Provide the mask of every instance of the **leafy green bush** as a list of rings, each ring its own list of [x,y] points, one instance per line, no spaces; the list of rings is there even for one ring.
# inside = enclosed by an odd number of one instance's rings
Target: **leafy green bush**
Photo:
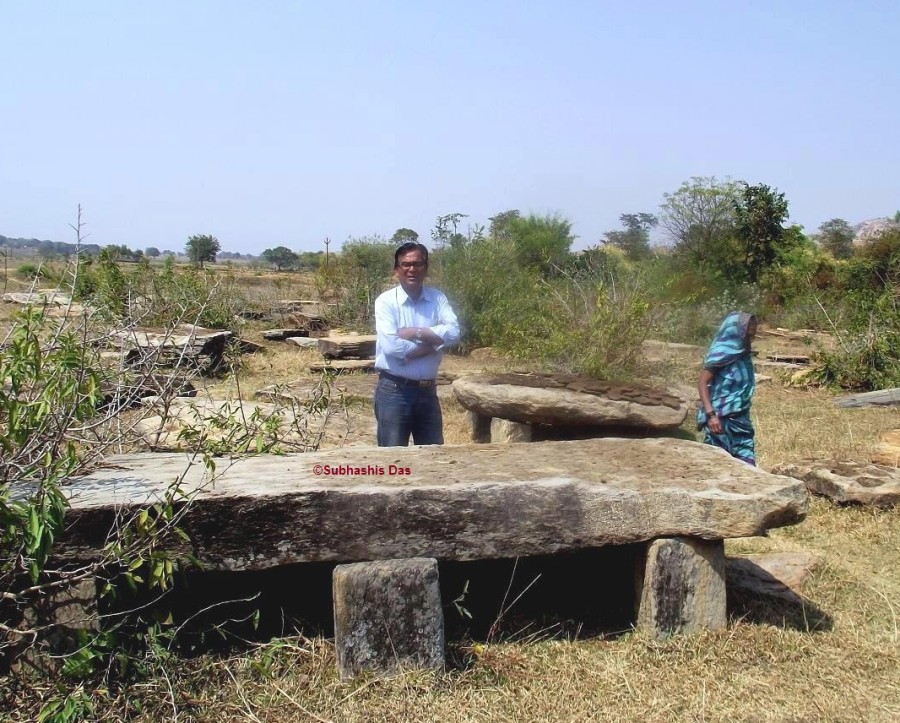
[[[853,390],[872,390],[900,386],[900,310],[897,298],[892,289],[876,296],[868,292],[850,292],[846,298],[845,316],[839,319],[834,329],[839,347],[832,351],[823,351],[818,356],[819,366],[816,373],[818,379],[827,384]]]
[[[171,257],[167,257],[161,269],[151,265],[146,258],[128,271],[102,252],[96,263],[80,263],[75,276],[73,292],[75,298],[93,305],[103,317],[112,322],[126,321],[142,325],[167,327],[179,322],[188,322],[210,328],[235,330],[235,315],[247,304],[233,274],[217,274],[211,271],[192,268],[177,272]]]
[[[17,273],[29,279],[34,280],[42,278],[45,274],[43,267],[30,263],[21,264],[17,269]]]
[[[600,378],[621,378],[631,376],[640,357],[639,348],[648,331],[651,307],[644,293],[634,284],[622,283],[607,275],[590,273],[584,268],[577,274],[563,273],[552,279],[544,279],[540,268],[519,263],[514,238],[458,238],[441,252],[437,280],[450,298],[461,320],[467,345],[492,346],[516,358],[534,361],[546,367],[584,373]]]

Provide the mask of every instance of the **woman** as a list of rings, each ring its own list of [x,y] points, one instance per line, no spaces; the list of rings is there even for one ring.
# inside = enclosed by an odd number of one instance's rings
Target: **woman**
[[[755,380],[751,354],[751,342],[757,332],[757,322],[755,316],[741,312],[732,312],[725,317],[707,353],[698,386],[701,402],[697,417],[697,428],[703,431],[704,442],[723,448],[736,458],[755,466],[754,431],[749,415],[751,401],[755,387]]]

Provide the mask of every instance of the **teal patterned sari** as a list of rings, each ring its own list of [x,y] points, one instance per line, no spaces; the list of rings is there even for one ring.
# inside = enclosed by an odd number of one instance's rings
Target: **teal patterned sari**
[[[697,429],[703,431],[704,442],[723,448],[733,456],[755,466],[755,433],[750,417],[750,406],[755,387],[755,379],[749,338],[747,333],[752,314],[732,311],[723,321],[705,358],[704,368],[714,374],[710,386],[710,397],[713,409],[719,418],[723,428],[723,434],[712,434],[707,425],[707,417],[702,407],[697,411]]]

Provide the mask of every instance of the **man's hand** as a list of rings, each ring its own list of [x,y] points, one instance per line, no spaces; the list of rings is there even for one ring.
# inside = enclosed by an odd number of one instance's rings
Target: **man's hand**
[[[397,330],[397,336],[407,341],[420,342],[436,347],[444,344],[443,340],[428,327],[402,327]]]
[[[405,356],[406,360],[411,360],[421,358],[436,353],[436,348],[428,344],[423,343],[418,345]]]

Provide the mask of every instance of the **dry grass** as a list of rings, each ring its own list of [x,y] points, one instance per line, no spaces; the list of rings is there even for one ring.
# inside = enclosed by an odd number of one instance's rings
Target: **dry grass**
[[[726,631],[653,642],[631,633],[607,638],[559,640],[547,634],[529,643],[450,643],[465,665],[441,674],[411,672],[386,680],[365,679],[342,684],[336,676],[333,643],[321,638],[285,638],[254,647],[251,651],[225,659],[210,654],[187,660],[156,653],[148,662],[157,671],[125,691],[93,691],[96,707],[90,719],[144,721],[412,721],[895,721],[900,713],[900,510],[841,508],[815,498],[808,519],[799,526],[773,531],[769,537],[728,542],[729,553],[807,549],[824,559],[804,591],[808,605],[781,618],[778,610],[735,618]],[[838,457],[865,460],[880,432],[900,426],[900,412],[887,409],[842,410],[834,406],[828,391],[787,388],[777,380],[759,386],[753,412],[758,434],[761,467],[809,457]],[[246,399],[261,387],[300,379],[318,354],[272,342],[265,353],[244,358],[239,390]],[[454,401],[443,402],[447,443],[467,443],[470,429],[465,411]],[[658,378],[690,390],[697,373],[690,360],[658,370]],[[31,688],[10,720],[31,720],[49,689]],[[484,366],[462,358],[448,356],[443,368],[459,373]],[[210,386],[213,397],[235,396],[236,381],[227,379]],[[586,575],[602,575],[602,570],[585,570]],[[496,361],[489,368],[509,368]]]

